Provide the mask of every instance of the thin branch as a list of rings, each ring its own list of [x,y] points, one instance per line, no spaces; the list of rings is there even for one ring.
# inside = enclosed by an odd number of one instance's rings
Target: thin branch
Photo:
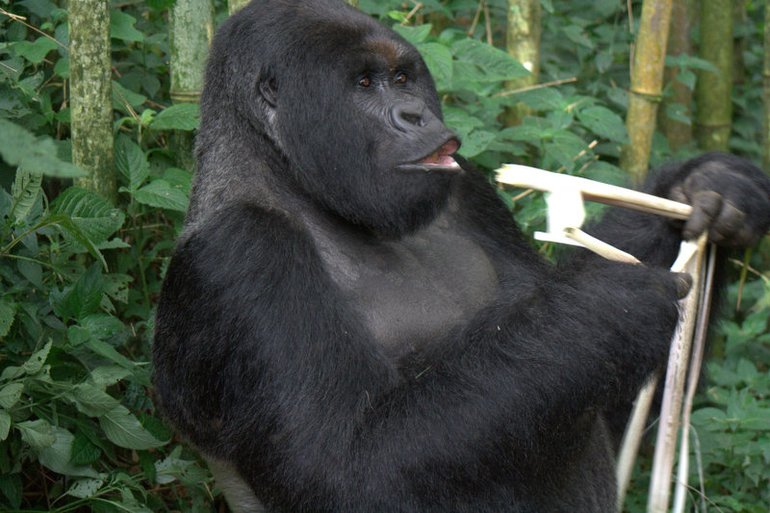
[[[20,23],[30,29],[49,39],[54,42],[61,47],[66,49],[67,47],[52,36],[48,34],[34,26],[26,22],[26,17],[25,17],[11,13],[1,8],[0,9],[0,14],[6,15],[8,17],[13,21]]]
[[[529,86],[513,90],[505,91],[493,95],[493,98],[504,97],[549,87],[562,85],[565,84],[577,82],[577,77],[572,77],[570,78],[557,80]]]

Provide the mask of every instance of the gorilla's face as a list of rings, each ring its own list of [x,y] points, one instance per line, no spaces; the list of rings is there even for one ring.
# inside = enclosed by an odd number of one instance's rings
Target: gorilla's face
[[[306,12],[300,7],[293,12],[293,21],[281,35],[286,39],[269,53],[275,59],[269,64],[270,74],[261,74],[258,89],[262,103],[268,110],[263,117],[272,125],[269,131],[290,162],[290,173],[304,191],[323,207],[338,214],[353,223],[392,235],[411,231],[433,218],[446,201],[452,176],[463,172],[452,156],[459,147],[458,138],[442,123],[440,107],[432,78],[416,49],[394,33],[351,8],[348,18],[340,22],[339,12],[333,21],[326,21],[313,12],[306,25],[296,19]]]

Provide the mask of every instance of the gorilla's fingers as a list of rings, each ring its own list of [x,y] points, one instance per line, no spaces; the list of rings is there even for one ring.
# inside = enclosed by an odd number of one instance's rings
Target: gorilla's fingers
[[[684,299],[688,294],[693,284],[693,279],[691,275],[687,273],[673,273],[675,281],[677,296],[678,299]]]
[[[695,193],[692,203],[693,211],[684,228],[683,235],[686,240],[691,240],[710,228],[714,219],[719,213],[722,206],[722,197],[715,191],[706,190]],[[711,240],[717,241],[716,238]]]
[[[731,244],[737,243],[742,231],[746,231],[746,227],[745,222],[746,218],[746,214],[737,208],[729,201],[724,201],[719,215],[713,223],[709,232],[709,236],[714,242],[725,241]]]

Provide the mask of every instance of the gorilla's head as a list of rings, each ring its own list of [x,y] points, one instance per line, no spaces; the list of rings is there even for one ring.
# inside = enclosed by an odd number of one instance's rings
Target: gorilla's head
[[[272,173],[291,183],[291,189],[351,222],[390,235],[407,233],[434,217],[446,200],[453,175],[463,172],[452,157],[460,144],[454,134],[444,126],[434,82],[416,49],[398,35],[338,0],[255,0],[227,21],[218,34],[211,52],[202,103],[202,139],[211,141],[213,131],[222,145],[231,137],[245,138],[257,148],[260,162],[255,162],[251,169]]]

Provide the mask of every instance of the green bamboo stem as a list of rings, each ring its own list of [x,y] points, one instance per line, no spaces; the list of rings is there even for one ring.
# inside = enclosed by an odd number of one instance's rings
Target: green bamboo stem
[[[172,99],[176,102],[195,102],[199,100],[203,84],[203,73],[209,46],[213,36],[213,13],[211,0],[177,0],[172,8],[169,21],[170,29],[170,66],[171,80],[170,91]]]
[[[681,70],[676,67],[666,67],[664,78],[669,88],[669,94],[663,99],[663,109],[664,115],[660,117],[660,123],[661,129],[668,141],[670,147],[675,151],[688,146],[692,142],[693,134],[692,123],[686,123],[672,118],[665,114],[669,106],[682,106],[684,115],[691,118],[692,114],[692,108],[693,90],[677,79]],[[694,10],[694,0],[682,0],[673,3],[670,34],[668,46],[668,55],[673,56],[688,55],[692,53],[692,45],[690,36],[691,28],[691,22]]]
[[[646,176],[659,105],[661,100],[665,65],[665,59],[672,9],[672,0],[644,0],[639,30],[637,35],[631,77],[631,85],[626,123],[630,141],[623,149],[621,157],[621,166],[628,171],[635,182],[640,183]]]
[[[109,1],[105,0],[79,0],[69,4],[70,100],[73,163],[85,170],[89,174],[76,180],[77,185],[94,191],[111,200],[115,199],[117,189],[114,171],[114,140],[112,130],[110,31]]]
[[[734,56],[733,45],[733,6],[731,0],[701,0],[701,12],[700,16],[701,30],[700,57],[710,62],[716,67],[717,71],[700,71],[696,91],[697,117],[696,115],[696,135],[700,149],[708,151],[717,150],[727,151],[731,131],[732,115],[732,96]]]
[[[506,90],[518,90],[535,84],[539,81],[540,69],[540,45],[542,28],[540,0],[508,0],[506,44],[508,54],[518,61],[531,73],[529,76],[506,82]],[[529,110],[525,105],[519,104],[506,110],[505,123],[508,126],[518,125]]]
[[[202,89],[205,64],[213,34],[213,10],[211,0],[177,0],[171,10],[169,18],[170,44],[170,95],[174,103],[195,103],[199,101]],[[192,170],[194,166],[193,149],[193,135],[188,132],[179,132],[174,135],[173,142],[180,167]]]

